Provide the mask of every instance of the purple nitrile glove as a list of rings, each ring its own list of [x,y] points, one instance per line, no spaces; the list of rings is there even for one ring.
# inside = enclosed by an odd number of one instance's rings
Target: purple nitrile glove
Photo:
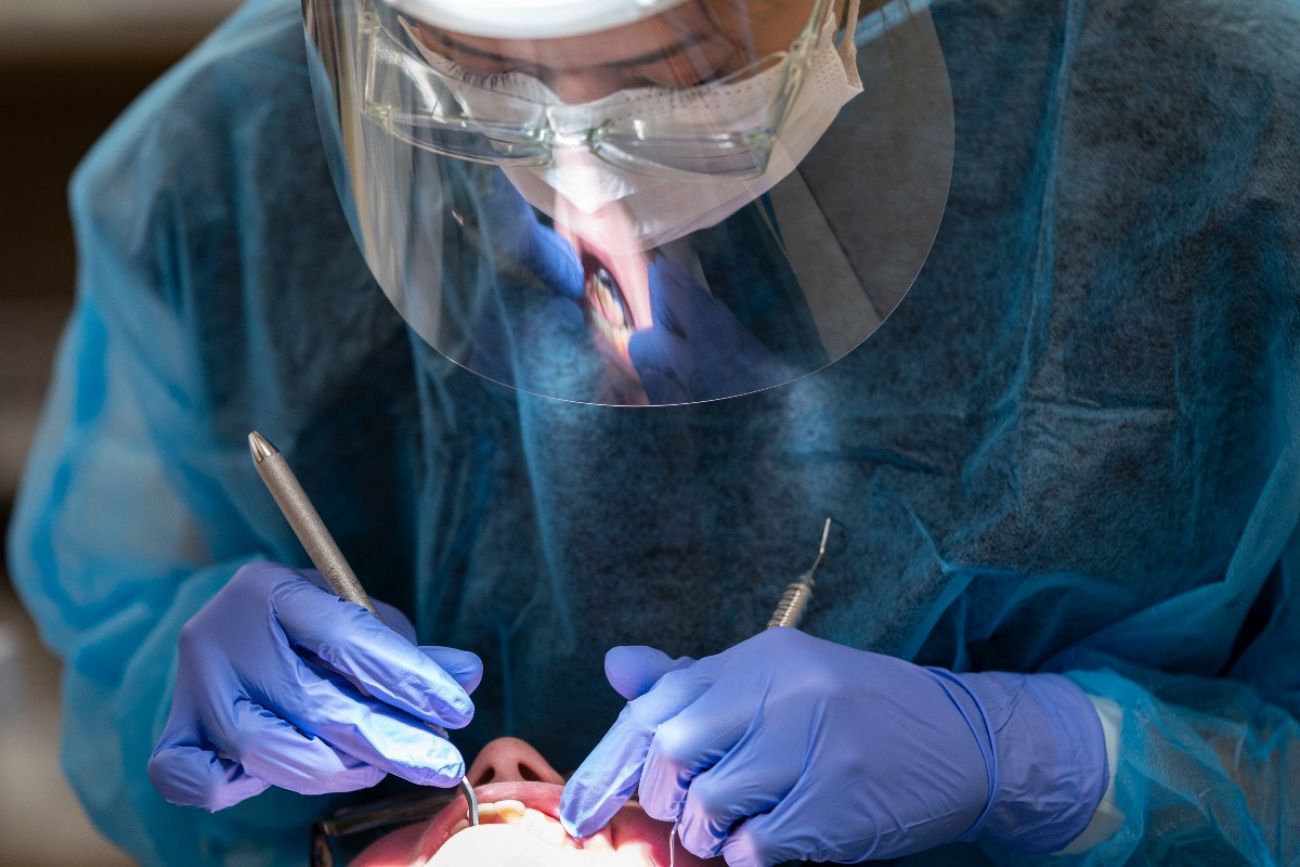
[[[749,333],[725,304],[708,293],[685,268],[657,254],[648,265],[653,326],[633,334],[628,345],[629,356],[651,401],[657,404],[681,403],[730,397],[781,384],[793,377],[790,369]]]
[[[698,661],[672,660],[649,648],[613,648],[605,661],[609,679],[630,701],[615,724],[568,782],[561,801],[561,819],[571,834],[584,837],[600,829],[634,792],[650,817],[676,822],[683,847],[700,857],[724,856],[730,867],[762,867],[796,859],[850,863],[899,856],[958,840],[990,839],[1024,851],[1051,852],[1064,846],[1087,826],[1108,782],[1104,735],[1092,701],[1070,680],[1053,674],[954,673],[824,641],[792,629],[770,629],[719,654]]]
[[[419,784],[453,787],[464,773],[464,761],[453,745],[429,729],[425,723],[460,729],[473,717],[470,694],[482,678],[482,663],[475,654],[455,649],[414,645],[414,628],[398,610],[376,600],[381,618],[330,593],[319,573],[263,562],[246,564],[181,630],[176,684],[168,721],[148,765],[149,778],[168,801],[215,811],[237,803],[274,786],[305,794],[351,791],[376,785],[389,772]]]

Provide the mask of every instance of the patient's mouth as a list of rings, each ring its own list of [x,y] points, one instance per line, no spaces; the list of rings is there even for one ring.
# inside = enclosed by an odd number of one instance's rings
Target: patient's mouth
[[[607,830],[582,840],[576,840],[568,835],[558,819],[541,811],[525,805],[522,801],[509,799],[488,803],[480,803],[479,815],[480,825],[500,824],[513,826],[532,835],[545,844],[553,848],[613,852],[612,835]],[[472,827],[467,817],[452,826],[451,837]]]
[[[523,807],[520,816],[528,810],[548,818],[559,827],[558,814],[562,786],[551,783],[524,781],[489,782],[476,787],[481,823],[506,823],[507,818],[514,819],[514,804]],[[469,826],[467,806],[463,798],[459,798],[430,821],[418,844],[421,852],[431,854],[437,851],[450,837]],[[533,826],[539,824],[533,819]]]
[[[580,840],[569,837],[558,817],[564,779],[530,745],[513,738],[501,738],[485,746],[467,773],[478,795],[480,824],[472,827],[468,819],[468,806],[462,793],[429,820],[394,831],[370,846],[355,863],[369,867],[535,867],[667,867],[671,862],[668,842],[671,825],[650,819],[635,801],[624,805],[601,832]],[[675,864],[679,867],[721,867],[721,859],[704,862],[677,846]]]
[[[596,834],[580,840],[569,837],[559,820],[558,811],[562,785],[538,782],[500,782],[478,787],[480,826],[472,827],[466,814],[457,804],[435,819],[419,842],[417,851],[433,865],[468,863],[468,858],[490,852],[496,857],[525,852],[537,853],[538,863],[570,863],[557,852],[583,853],[582,862],[605,867],[656,867],[661,834],[656,829],[647,835],[644,827],[615,822]]]
[[[558,200],[555,228],[578,251],[584,272],[583,303],[588,320],[617,358],[628,364],[627,343],[634,331],[652,326],[648,270],[649,252],[636,250],[632,245],[629,218],[618,203],[612,203],[594,213],[583,212]]]
[[[589,250],[584,250],[582,257],[584,273],[584,304],[591,327],[622,357],[626,355],[628,342],[635,329],[635,324],[619,283],[603,261]]]

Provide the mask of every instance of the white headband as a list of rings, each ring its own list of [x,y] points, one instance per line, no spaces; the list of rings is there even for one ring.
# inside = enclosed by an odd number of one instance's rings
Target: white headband
[[[388,5],[422,22],[448,31],[483,37],[507,39],[544,39],[577,36],[625,25],[651,17],[680,4],[686,0],[384,0]]]

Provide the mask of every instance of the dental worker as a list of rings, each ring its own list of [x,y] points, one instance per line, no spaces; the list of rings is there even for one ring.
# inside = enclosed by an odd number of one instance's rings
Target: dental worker
[[[569,777],[558,813],[572,836],[597,833],[632,795],[691,852],[739,867],[903,857],[911,863],[1292,863],[1300,858],[1300,290],[1300,11],[1288,0],[934,0],[302,0],[252,0],[125,114],[79,168],[70,191],[82,262],[78,299],[10,535],[11,570],[48,643],[65,658],[64,766],[89,814],[112,840],[145,864],[300,863],[310,822],[339,803],[371,799],[384,777],[450,788],[483,743],[509,733],[539,744]],[[256,427],[279,445],[381,611],[382,620],[327,593],[250,466],[245,436]],[[809,563],[825,515],[835,522],[805,630],[757,631],[786,583]]]

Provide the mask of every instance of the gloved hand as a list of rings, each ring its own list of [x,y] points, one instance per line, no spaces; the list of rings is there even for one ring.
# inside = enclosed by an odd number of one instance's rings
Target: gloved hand
[[[759,867],[797,859],[851,863],[900,856],[956,840],[991,839],[1025,851],[1050,852],[1063,846],[1086,827],[1108,783],[1104,736],[1093,704],[1075,684],[1058,675],[957,674],[839,645],[784,628],[768,630],[714,657],[673,661],[651,648],[613,648],[605,660],[609,680],[631,700],[610,731],[568,782],[561,800],[561,820],[572,835],[594,834],[638,788],[642,807],[653,818],[675,822],[683,848],[701,857],[724,856],[730,867]]]
[[[650,400],[656,404],[679,403],[733,396],[787,382],[791,377],[788,367],[761,344],[734,316],[727,306],[707,292],[686,269],[658,255],[648,265],[653,327],[635,333],[628,343],[628,353]]]
[[[319,574],[258,561],[243,567],[181,630],[176,684],[167,725],[150,759],[148,773],[156,788],[172,803],[219,810],[256,795],[272,785],[305,794],[351,791],[373,786],[390,772],[417,784],[451,787],[464,775],[464,761],[454,746],[421,723],[459,729],[469,722],[474,711],[469,695],[482,679],[482,662],[472,653],[447,648],[415,646],[412,625],[393,607],[375,601],[383,622],[362,607],[333,596]]]
[[[529,390],[546,392],[555,378],[567,376],[566,347],[587,337],[581,304],[585,279],[579,255],[570,242],[544,223],[497,166],[475,166],[466,170],[475,188],[472,211],[461,215],[466,242],[479,248],[490,268],[472,281],[452,309],[459,309],[473,340],[469,367],[493,380]]]
[[[582,297],[584,276],[580,259],[572,244],[553,229],[540,221],[537,213],[514,187],[502,170],[490,167],[480,176],[483,186],[478,208],[478,228],[486,248],[495,255],[499,267],[504,270],[521,267],[530,272],[530,282],[547,288],[562,297],[574,302]]]

